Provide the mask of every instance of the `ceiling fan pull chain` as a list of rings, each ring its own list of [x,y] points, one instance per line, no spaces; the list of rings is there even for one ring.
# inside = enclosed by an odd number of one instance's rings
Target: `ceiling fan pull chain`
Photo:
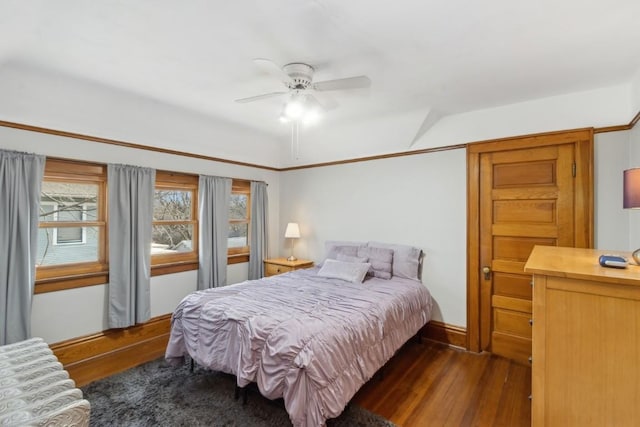
[[[298,160],[299,156],[299,120],[294,120],[292,123],[293,128],[294,126],[295,132],[294,155],[294,160]]]

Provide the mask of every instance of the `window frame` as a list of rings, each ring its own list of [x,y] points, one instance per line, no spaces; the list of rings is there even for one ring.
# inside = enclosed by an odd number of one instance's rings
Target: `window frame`
[[[81,183],[98,185],[96,219],[92,221],[67,221],[62,223],[54,221],[39,221],[38,229],[53,229],[55,234],[57,228],[70,227],[98,227],[97,261],[92,261],[43,266],[36,266],[35,286],[34,293],[40,293],[106,283],[108,282],[108,264],[107,201],[107,165],[66,159],[46,158],[43,181]]]
[[[251,181],[240,179],[232,179],[232,187],[231,194],[242,194],[247,196],[247,208],[246,219],[241,219],[241,220],[229,218],[229,225],[247,223],[247,245],[243,247],[233,248],[228,248],[228,264],[233,264],[247,262],[249,261],[250,248],[251,242],[251,205],[252,201],[251,192]]]
[[[157,221],[153,220],[153,225],[160,225],[189,224],[193,226],[192,239],[192,251],[172,254],[156,254],[151,256],[151,275],[153,276],[172,273],[182,271],[197,269],[199,261],[199,230],[198,207],[199,175],[194,175],[168,171],[161,171],[159,169],[156,173],[156,180],[154,188],[154,192],[159,189],[164,190],[191,191],[191,220],[165,220]]]

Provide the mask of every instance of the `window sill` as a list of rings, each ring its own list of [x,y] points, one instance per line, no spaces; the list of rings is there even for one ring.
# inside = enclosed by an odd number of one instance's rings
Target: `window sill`
[[[34,293],[38,294],[104,284],[109,282],[109,276],[108,272],[97,272],[95,273],[88,273],[69,276],[42,279],[36,280]],[[197,260],[188,262],[183,262],[155,265],[151,267],[151,277],[199,269]],[[249,261],[249,254],[228,255],[227,261],[229,265],[241,263],[245,263]]]
[[[36,280],[34,294],[38,294],[83,287],[104,284],[108,283],[109,276],[108,272],[98,272],[94,273],[87,273],[70,276],[59,277]]]
[[[245,263],[249,261],[249,254],[236,254],[234,255],[228,255],[227,261],[228,265],[236,264],[241,263]]]
[[[182,262],[177,262],[164,264],[152,265],[151,270],[151,277],[158,276],[168,274],[176,273],[185,271],[196,270],[198,269],[198,261],[184,261]]]

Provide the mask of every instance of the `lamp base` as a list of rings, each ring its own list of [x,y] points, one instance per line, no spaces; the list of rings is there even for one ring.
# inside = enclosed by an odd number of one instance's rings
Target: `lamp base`
[[[295,256],[291,255],[291,256],[287,258],[287,261],[297,261],[297,258]]]
[[[636,264],[639,265],[640,265],[640,249],[636,249],[632,254],[632,257]]]

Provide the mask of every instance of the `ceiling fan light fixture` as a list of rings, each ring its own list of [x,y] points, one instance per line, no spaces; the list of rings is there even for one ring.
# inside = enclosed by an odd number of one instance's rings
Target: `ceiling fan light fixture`
[[[285,116],[291,120],[296,120],[301,118],[305,113],[305,106],[300,100],[294,99],[290,101],[285,105],[284,112]]]
[[[308,125],[312,125],[316,123],[320,120],[321,116],[320,111],[317,109],[310,109],[303,115],[302,120],[303,124]]]
[[[283,113],[280,114],[279,119],[280,122],[285,124],[290,122],[291,120]]]

